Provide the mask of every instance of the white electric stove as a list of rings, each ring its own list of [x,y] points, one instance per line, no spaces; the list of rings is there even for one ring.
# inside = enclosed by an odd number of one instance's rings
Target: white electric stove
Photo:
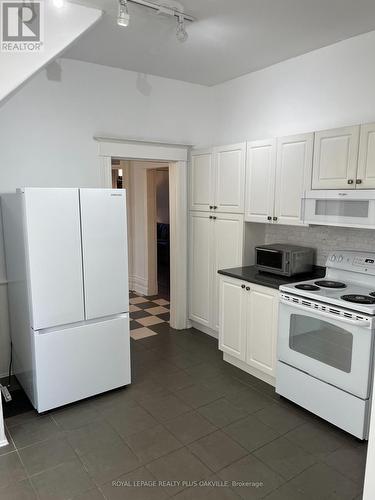
[[[375,327],[375,253],[338,251],[330,254],[326,264],[327,270],[324,278],[300,282],[281,286],[278,341],[278,364],[276,384],[276,392],[282,395],[361,439],[367,439],[370,402],[372,386],[374,331]]]

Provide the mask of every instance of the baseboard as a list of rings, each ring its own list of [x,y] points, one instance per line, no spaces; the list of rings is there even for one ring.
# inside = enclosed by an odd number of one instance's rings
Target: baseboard
[[[6,439],[4,440],[0,440],[0,447],[7,446],[9,444],[7,440]]]
[[[250,374],[251,375],[269,384],[275,388],[276,382],[275,378],[257,369],[250,366],[246,363],[228,354],[223,353],[223,360]]]
[[[194,328],[216,339],[218,339],[218,332],[210,328],[195,321],[191,320],[189,320],[192,328]]]
[[[148,287],[148,281],[140,277],[136,276],[129,276],[129,289],[137,293],[138,294],[147,296],[150,295]]]

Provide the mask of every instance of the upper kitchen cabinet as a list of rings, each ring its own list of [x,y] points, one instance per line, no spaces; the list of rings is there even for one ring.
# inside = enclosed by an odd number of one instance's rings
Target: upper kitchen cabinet
[[[245,177],[246,143],[241,143],[228,146],[218,147],[208,150],[193,151],[192,158],[190,181],[190,210],[218,212],[225,213],[244,213],[244,191]]]
[[[315,134],[314,153],[313,168],[312,189],[354,189],[356,186],[359,142],[360,130],[360,126],[353,126],[317,132]]]
[[[219,212],[236,213],[244,213],[245,174],[246,148],[246,143],[232,145],[223,147],[214,148],[215,168],[215,191],[214,204],[215,210]]]
[[[314,133],[278,138],[277,143],[276,175],[274,216],[279,224],[294,225],[302,225],[301,201],[304,191],[310,188],[313,150]]]
[[[190,210],[209,211],[212,206],[213,208],[214,188],[214,173],[213,154],[211,150],[197,150],[192,153],[190,175]]]
[[[276,162],[276,142],[273,138],[269,140],[265,140],[249,142],[247,146],[246,180],[245,209],[245,221],[262,222],[272,221],[274,205],[275,172]]]
[[[359,153],[358,168],[356,182],[356,188],[371,189],[375,188],[375,123],[362,125],[360,135],[360,142]]]

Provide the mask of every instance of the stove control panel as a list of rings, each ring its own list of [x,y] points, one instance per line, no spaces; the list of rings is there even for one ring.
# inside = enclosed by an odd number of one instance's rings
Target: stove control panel
[[[369,253],[350,251],[346,252],[344,251],[337,251],[329,254],[326,264],[327,267],[330,268],[340,269],[348,271],[355,271],[368,274],[375,275],[375,253]]]

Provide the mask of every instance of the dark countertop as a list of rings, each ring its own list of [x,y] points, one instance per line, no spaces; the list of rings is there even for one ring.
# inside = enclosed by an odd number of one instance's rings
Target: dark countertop
[[[281,276],[274,274],[258,271],[255,266],[248,266],[244,267],[239,267],[221,270],[217,273],[260,285],[276,289],[281,285],[307,280],[321,278],[325,276],[326,268],[319,266],[314,266],[312,272],[300,274],[290,277]]]

